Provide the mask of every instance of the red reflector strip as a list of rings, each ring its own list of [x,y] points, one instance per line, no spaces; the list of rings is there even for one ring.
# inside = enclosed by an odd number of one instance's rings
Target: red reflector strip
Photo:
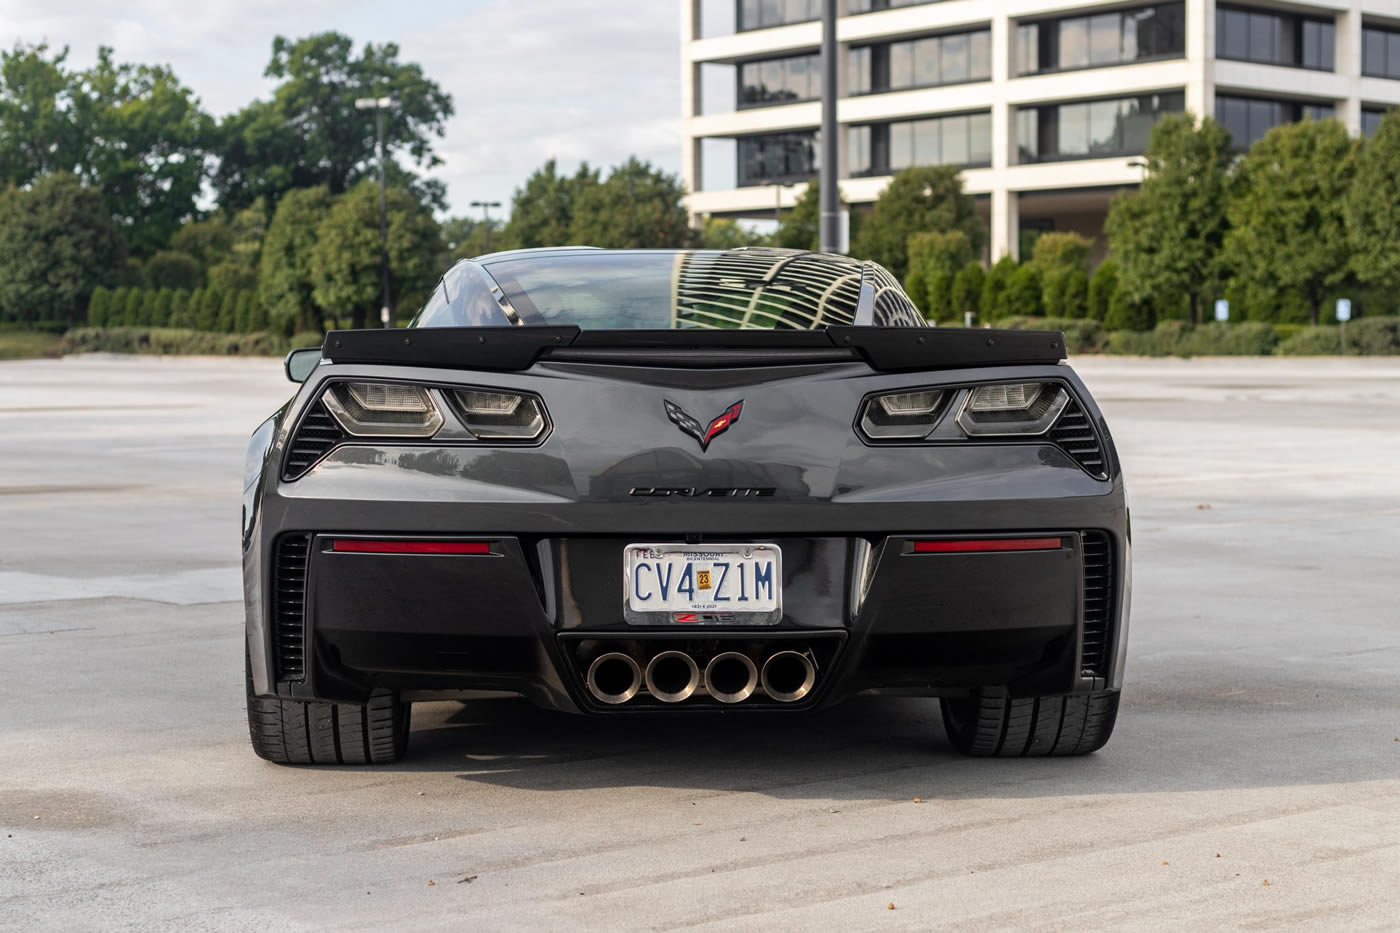
[[[491,553],[490,542],[478,541],[465,542],[453,541],[409,541],[387,540],[336,539],[333,542],[333,551],[340,552],[398,554],[469,554],[482,555]]]
[[[1040,538],[996,539],[936,540],[919,540],[914,542],[914,553],[949,553],[1025,551],[1058,549],[1062,547],[1062,537],[1044,537]]]

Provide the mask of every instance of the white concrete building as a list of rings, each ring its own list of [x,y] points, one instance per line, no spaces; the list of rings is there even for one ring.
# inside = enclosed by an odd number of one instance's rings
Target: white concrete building
[[[1353,133],[1371,132],[1386,108],[1400,106],[1400,0],[1138,0],[1129,3],[1074,0],[838,0],[839,147],[841,195],[853,208],[873,201],[896,169],[913,164],[962,164],[967,191],[978,197],[990,230],[989,258],[1014,255],[1041,230],[1073,230],[1100,238],[1109,198],[1140,182],[1139,154],[1158,115],[1184,109],[1217,117],[1243,147],[1277,123],[1308,116],[1340,118]],[[770,219],[778,206],[790,207],[816,172],[820,118],[820,0],[682,0],[683,175],[691,214]]]

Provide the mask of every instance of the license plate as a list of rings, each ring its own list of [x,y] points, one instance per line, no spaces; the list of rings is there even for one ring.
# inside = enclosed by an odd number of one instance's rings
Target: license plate
[[[635,544],[626,546],[624,554],[624,618],[628,623],[641,625],[678,624],[714,625],[733,624],[766,625],[781,621],[781,550],[773,544]]]

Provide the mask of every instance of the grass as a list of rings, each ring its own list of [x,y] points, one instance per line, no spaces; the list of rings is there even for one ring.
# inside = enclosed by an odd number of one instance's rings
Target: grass
[[[28,331],[0,331],[0,360],[31,359],[35,358],[54,357],[61,355],[59,347],[62,337],[56,334]]]

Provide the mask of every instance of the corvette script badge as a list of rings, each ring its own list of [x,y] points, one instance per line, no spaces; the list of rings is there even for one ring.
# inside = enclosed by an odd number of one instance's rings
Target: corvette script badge
[[[743,400],[733,403],[718,416],[705,425],[687,413],[678,405],[668,400],[662,400],[669,419],[685,433],[696,439],[702,451],[706,451],[710,442],[739,420],[742,411]]]

